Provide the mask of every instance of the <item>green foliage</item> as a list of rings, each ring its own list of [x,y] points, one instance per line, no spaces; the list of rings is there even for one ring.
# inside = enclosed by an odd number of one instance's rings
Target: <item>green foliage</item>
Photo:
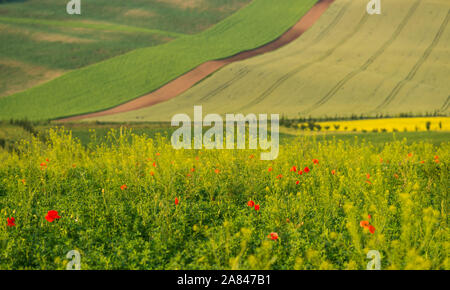
[[[21,143],[13,154],[0,150],[0,269],[64,269],[67,262],[65,254],[75,249],[81,252],[81,269],[365,269],[368,262],[366,255],[369,250],[380,251],[382,269],[449,269],[448,219],[449,157],[450,144],[446,142],[437,147],[425,142],[407,144],[406,140],[390,142],[379,148],[365,142],[331,140],[319,142],[311,137],[298,138],[282,145],[279,158],[273,161],[260,161],[258,152],[247,150],[174,150],[165,137],[148,138],[132,134],[126,130],[110,131],[106,141],[98,143],[94,131],[91,137],[92,142],[84,147],[69,132],[60,129],[49,131],[46,143],[36,138]],[[44,218],[49,210],[57,210],[61,218],[51,223]],[[373,235],[359,225],[361,220],[368,220],[377,229]],[[300,168],[309,167],[311,171],[302,175],[290,170],[293,166]],[[15,217],[16,227],[6,227],[6,217]],[[250,199],[260,205],[259,211],[246,205]],[[279,240],[269,240],[267,234],[278,232]]]

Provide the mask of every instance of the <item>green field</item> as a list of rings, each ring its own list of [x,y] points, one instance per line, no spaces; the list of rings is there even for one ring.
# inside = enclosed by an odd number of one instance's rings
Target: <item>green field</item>
[[[178,97],[152,107],[126,113],[97,118],[103,121],[168,121],[175,113],[185,113],[192,115],[194,105],[203,105],[203,113],[279,113],[291,118],[302,117],[348,117],[354,115],[398,115],[404,113],[419,115],[438,112],[445,115],[449,114],[450,86],[448,79],[450,72],[450,55],[447,50],[450,45],[450,28],[448,24],[450,16],[450,2],[446,0],[406,0],[384,1],[381,15],[368,15],[365,11],[366,1],[337,0],[312,28],[294,42],[274,52],[229,65]]]
[[[58,130],[48,132],[46,144],[38,139],[20,143],[12,153],[0,148],[0,269],[65,269],[68,262],[65,255],[73,249],[81,253],[81,269],[364,269],[368,266],[367,253],[373,249],[381,254],[381,269],[450,269],[448,239],[449,142],[437,146],[426,142],[391,141],[381,146],[337,140],[319,142],[309,137],[292,139],[281,145],[278,159],[271,161],[259,161],[259,150],[173,150],[167,139],[159,137],[153,139],[131,134],[125,130],[111,132],[100,145],[95,139],[84,147],[68,132]],[[58,211],[59,219],[49,221],[46,217],[50,210]],[[254,201],[258,208],[248,206],[248,201]],[[364,225],[364,221],[373,226],[372,232]],[[310,172],[299,175],[307,166]]]
[[[124,129],[129,130],[134,134],[140,136],[146,136],[150,138],[155,138],[159,136],[170,139],[171,134],[178,128],[164,122],[144,123],[143,122],[126,124],[122,123],[70,123],[62,125],[58,125],[50,123],[35,123],[23,121],[0,121],[0,146],[9,151],[15,150],[19,145],[21,140],[32,140],[33,136],[37,136],[40,140],[46,140],[50,129],[62,128],[70,131],[73,137],[77,139],[83,146],[92,145],[99,145],[106,141],[108,135],[112,129],[119,131]],[[405,140],[406,144],[425,142],[437,146],[447,142],[450,138],[450,132],[443,130],[435,130],[419,132],[374,132],[309,132],[289,127],[282,127],[280,129],[280,143],[285,144],[296,138],[307,136],[315,139],[319,142],[331,141],[335,139],[354,144],[363,144],[370,143],[379,148],[384,147],[386,143]],[[210,128],[206,127],[202,130],[205,132]]]
[[[82,1],[81,15],[67,15],[66,10],[67,1],[49,0],[29,0],[25,1],[0,1],[0,97],[15,93],[60,76],[64,73],[120,55],[135,49],[162,44],[179,37],[200,32],[222,20],[250,2],[250,0],[233,0],[229,1],[211,0],[200,3],[183,4],[179,1],[163,0],[135,0],[119,1],[97,0]]]
[[[317,141],[329,141],[335,139],[359,143],[363,142],[365,143],[369,142],[378,147],[383,146],[388,142],[401,141],[406,140],[407,144],[423,141],[438,146],[450,140],[450,132],[444,131],[410,132],[380,133],[366,132],[368,133],[354,132],[348,133],[344,132],[338,133],[305,133],[301,131],[293,131],[282,127],[280,130],[280,142],[284,143],[300,136],[315,136]],[[59,126],[72,132],[73,137],[78,138],[84,146],[92,142],[92,135],[94,134],[99,143],[104,141],[111,129],[120,130],[120,128],[125,128],[131,130],[135,134],[140,136],[144,135],[154,139],[158,134],[169,139],[171,135],[178,127],[173,127],[166,123],[152,123],[126,124],[93,124],[76,123]],[[56,126],[51,124],[37,126],[33,129],[38,132],[44,133],[48,130]],[[204,128],[205,132],[208,128]]]
[[[315,4],[316,0],[286,0],[280,1],[274,6],[272,0],[255,0],[250,4],[211,28],[194,35],[181,37],[162,45],[139,49],[111,59],[65,74],[52,81],[25,91],[0,99],[0,119],[20,119],[27,118],[33,120],[50,119],[106,109],[153,91],[169,81],[186,72],[206,61],[230,56],[242,51],[258,47],[275,39],[289,28],[297,21]],[[154,29],[171,30],[166,27],[157,27]]]

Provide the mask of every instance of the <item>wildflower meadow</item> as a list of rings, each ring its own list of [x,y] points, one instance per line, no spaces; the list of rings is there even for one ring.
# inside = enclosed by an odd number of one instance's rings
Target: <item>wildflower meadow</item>
[[[153,138],[134,134],[127,130],[112,131],[99,143],[93,132],[89,144],[83,145],[65,129],[52,129],[45,140],[37,137],[21,142],[12,152],[0,148],[0,269],[65,269],[70,261],[65,257],[71,250],[79,253],[80,269],[366,269],[370,260],[367,255],[371,251],[379,251],[380,269],[450,269],[448,229],[449,143],[445,142],[438,146],[424,142],[408,143],[404,140],[388,142],[381,147],[362,140],[322,140],[306,136],[282,142],[277,160],[261,161],[257,150],[174,150],[166,137],[160,136]]]

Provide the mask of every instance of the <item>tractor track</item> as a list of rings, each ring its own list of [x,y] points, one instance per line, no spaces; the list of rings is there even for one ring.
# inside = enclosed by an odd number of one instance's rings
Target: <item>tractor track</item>
[[[356,26],[354,30],[352,31],[340,41],[332,48],[327,51],[324,55],[317,59],[301,65],[295,68],[287,73],[277,80],[266,90],[260,95],[248,104],[240,108],[242,110],[246,109],[250,107],[258,104],[264,100],[264,99],[270,95],[280,86],[285,82],[297,74],[310,66],[323,61],[330,56],[340,47],[350,40],[352,36],[356,34],[367,21],[369,17],[366,13],[364,15]]]
[[[200,101],[206,101],[210,99],[214,96],[221,92],[224,89],[228,87],[234,82],[238,80],[247,75],[247,74],[251,72],[248,70],[244,73],[239,72],[237,76],[234,77],[228,81],[219,86],[215,89],[210,92],[200,99]],[[331,30],[342,18],[349,6],[351,2],[349,2],[349,3],[340,9],[340,10],[334,19],[330,23],[314,40],[315,44],[316,43],[323,39]],[[266,63],[261,63],[264,64]]]
[[[342,79],[323,97],[309,108],[300,114],[308,114],[322,106],[335,96],[335,95],[344,85],[362,72],[366,71],[369,66],[375,62],[377,58],[381,56],[384,52],[397,38],[406,26],[416,11],[420,4],[422,0],[417,0],[411,7],[408,12],[389,39],[359,68],[349,73]]]
[[[224,83],[223,83],[217,87],[213,90],[209,92],[199,100],[203,102],[206,101],[207,101],[231,85],[236,81],[237,81],[248,74],[250,72],[247,68],[243,68],[238,71],[238,73],[234,77]]]
[[[444,112],[449,108],[450,102],[450,96],[448,96],[448,97],[439,111],[440,112]]]
[[[446,17],[440,27],[433,41],[430,45],[425,51],[405,78],[397,84],[386,98],[381,104],[376,107],[375,112],[379,111],[389,105],[395,98],[403,87],[410,81],[414,78],[417,72],[425,62],[436,46],[439,42],[448,24],[450,17],[450,8]],[[448,99],[447,101],[447,107],[448,105]]]

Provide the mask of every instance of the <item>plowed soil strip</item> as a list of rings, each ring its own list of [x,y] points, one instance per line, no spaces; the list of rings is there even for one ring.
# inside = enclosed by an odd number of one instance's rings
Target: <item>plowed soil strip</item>
[[[290,29],[277,39],[261,47],[251,50],[243,52],[228,58],[206,62],[185,74],[175,79],[158,89],[146,95],[137,98],[133,100],[110,109],[93,113],[85,114],[61,119],[57,121],[64,122],[76,121],[84,119],[121,113],[136,110],[163,102],[182,94],[197,83],[224,66],[231,63],[243,60],[269,52],[273,51],[290,43],[298,38],[316,22],[320,17],[335,0],[321,0],[314,6]]]

